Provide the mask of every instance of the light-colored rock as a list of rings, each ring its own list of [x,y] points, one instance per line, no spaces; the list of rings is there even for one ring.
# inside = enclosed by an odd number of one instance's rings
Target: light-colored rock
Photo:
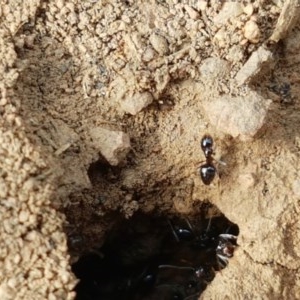
[[[242,140],[247,140],[251,139],[262,126],[264,122],[270,101],[263,98],[254,91],[250,91],[248,95],[245,96],[235,97],[228,95],[222,96],[209,102],[209,105],[205,105],[204,108],[207,116],[211,124],[215,126],[218,131],[228,134],[234,137],[238,137]]]
[[[132,96],[129,96],[124,99],[122,99],[120,103],[122,110],[126,112],[126,113],[130,113],[131,115],[135,115],[150,104],[152,103],[153,99],[152,94],[148,92],[144,92],[140,93],[136,93]]]
[[[186,11],[190,17],[191,19],[195,20],[199,18],[199,13],[194,9],[190,6],[189,5],[185,5],[184,7]]]
[[[25,210],[22,210],[19,214],[19,220],[21,223],[25,223],[29,218],[29,211]]]
[[[206,9],[207,5],[207,1],[205,0],[198,0],[195,4],[196,8],[201,11],[204,11]]]
[[[273,3],[277,6],[281,8],[283,7],[285,1],[283,0],[272,0]]]
[[[229,1],[231,2],[225,2],[221,10],[218,14],[214,19],[214,23],[220,25],[222,25],[226,23],[230,18],[239,16],[240,15],[243,13],[243,5],[237,2],[233,2]]]
[[[252,3],[247,4],[246,7],[245,5],[243,9],[245,14],[249,16],[251,16],[253,14],[254,8]]]
[[[273,58],[273,55],[271,51],[267,50],[262,46],[259,48],[254,52],[252,54],[248,60],[241,69],[237,73],[235,78],[238,85],[241,85],[249,82],[262,68],[265,64],[268,64],[268,66]]]
[[[244,34],[245,38],[251,42],[251,43],[255,43],[254,44],[259,42],[261,35],[260,29],[259,28],[256,22],[255,22],[251,20],[247,21],[244,27]]]
[[[156,51],[161,55],[164,55],[168,53],[169,52],[169,48],[167,40],[162,36],[158,34],[154,33],[149,38],[151,44]]]
[[[281,12],[274,30],[269,40],[275,42],[277,42],[285,37],[294,26],[298,19],[298,17],[300,13],[300,9],[299,0],[285,0]],[[280,6],[282,1],[276,1],[279,6]]]
[[[222,59],[215,57],[211,57],[204,60],[200,67],[201,77],[205,80],[206,77],[210,80],[216,79],[225,76],[229,71],[229,63],[226,61]]]
[[[225,48],[228,42],[228,39],[226,29],[225,27],[221,27],[216,33],[213,38],[213,42],[220,48]]]
[[[154,58],[156,54],[154,50],[151,46],[150,46],[146,48],[142,55],[142,57],[141,57],[144,62],[148,62],[152,60],[154,59],[152,58]]]
[[[230,62],[237,62],[242,61],[244,57],[243,48],[241,45],[233,45],[229,50],[227,55],[226,56],[226,60]]]
[[[96,147],[110,164],[114,166],[118,165],[126,156],[130,148],[130,141],[129,136],[125,133],[121,131],[116,131],[108,129],[101,127],[94,127],[90,129],[89,133],[93,143],[94,147]]]

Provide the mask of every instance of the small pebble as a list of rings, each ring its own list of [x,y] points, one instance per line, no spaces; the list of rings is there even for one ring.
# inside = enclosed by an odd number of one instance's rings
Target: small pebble
[[[130,141],[129,136],[125,133],[121,131],[116,131],[108,129],[101,127],[92,127],[89,133],[92,139],[93,144],[100,152],[111,165],[115,166],[119,164],[123,160],[124,160],[127,154],[130,149]]]
[[[168,53],[169,52],[169,48],[167,40],[162,36],[155,33],[153,33],[150,37],[149,39],[151,44],[153,47],[160,55],[164,55]]]
[[[199,13],[191,7],[189,5],[185,5],[184,7],[186,11],[190,17],[191,19],[195,20],[199,18]]]
[[[153,60],[154,56],[155,58],[155,53],[154,49],[150,46],[146,48],[142,55],[142,59],[144,62],[148,62],[152,60]]]
[[[257,23],[251,20],[247,21],[244,27],[244,35],[246,39],[250,41],[250,42],[255,44],[259,42],[261,35],[261,33],[257,24]]]
[[[232,2],[227,1],[229,2],[225,2],[222,8],[218,14],[214,17],[214,23],[221,25],[226,23],[230,18],[234,18],[237,17],[243,13],[243,8],[241,4],[240,3],[231,1]]]
[[[241,85],[249,82],[253,77],[257,75],[264,65],[268,64],[270,66],[272,62],[273,58],[273,53],[269,50],[266,49],[262,46],[252,53],[252,54],[248,60],[241,68],[236,75],[235,79],[239,86],[240,85]]]
[[[204,60],[200,67],[201,76],[204,79],[208,78],[210,80],[224,77],[230,70],[230,66],[228,62],[227,61],[217,57],[211,57]]]
[[[198,9],[202,11],[204,11],[207,7],[208,4],[207,1],[202,0],[198,0],[196,3]]]
[[[152,103],[153,99],[152,94],[148,92],[145,92],[141,93],[137,93],[132,96],[129,96],[121,101],[120,103],[121,107],[126,113],[130,113],[131,115],[135,115],[150,104]]]
[[[253,13],[254,9],[253,4],[249,3],[251,4],[247,4],[244,8],[244,10],[243,8],[245,14],[249,16],[251,16]]]
[[[250,140],[264,124],[267,111],[271,101],[269,101],[263,98],[257,93],[253,91],[249,91],[249,93],[245,96],[236,97],[228,95],[221,96],[216,99],[211,99],[208,105],[203,106],[210,123],[214,125],[216,129],[223,133],[231,135],[233,137],[239,137],[242,141]]]

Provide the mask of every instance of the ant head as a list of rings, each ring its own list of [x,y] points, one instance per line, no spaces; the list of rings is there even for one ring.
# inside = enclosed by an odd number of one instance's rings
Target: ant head
[[[234,251],[236,247],[230,240],[224,239],[221,237],[218,245],[216,250],[217,254],[224,256],[229,258],[233,256]]]

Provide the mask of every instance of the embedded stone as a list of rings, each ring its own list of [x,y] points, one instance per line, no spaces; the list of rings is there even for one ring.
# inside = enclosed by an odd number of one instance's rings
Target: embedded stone
[[[95,127],[90,129],[89,133],[92,139],[92,144],[93,142],[94,147],[98,148],[100,152],[109,163],[114,166],[118,165],[121,161],[125,159],[126,156],[130,149],[130,141],[129,136],[125,133],[121,131],[116,131],[100,127]]]
[[[144,92],[140,93],[136,93],[132,96],[129,96],[122,100],[121,100],[120,104],[122,109],[126,112],[132,114],[130,115],[135,115],[138,113],[150,104],[152,103],[153,99],[152,94],[148,92]]]
[[[254,91],[250,91],[246,96],[235,97],[228,95],[221,96],[218,98],[209,102],[209,105],[205,105],[204,108],[207,116],[210,121],[219,131],[234,137],[238,137],[242,140],[250,140],[264,124],[267,111],[271,101],[263,98]]]

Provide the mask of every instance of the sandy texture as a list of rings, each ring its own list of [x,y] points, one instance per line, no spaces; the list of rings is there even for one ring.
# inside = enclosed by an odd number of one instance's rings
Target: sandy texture
[[[53,206],[56,196],[54,191],[55,185],[51,162],[46,156],[46,152],[30,139],[25,127],[21,111],[22,101],[13,89],[23,64],[18,64],[17,54],[14,47],[14,37],[22,26],[35,16],[38,2],[30,1],[21,1],[7,4],[2,1],[1,6],[1,15],[0,44],[1,58],[0,67],[1,71],[0,136],[0,151],[1,155],[0,166],[0,198],[1,203],[0,214],[1,218],[0,239],[1,249],[0,270],[0,299],[72,299],[75,293],[71,292],[75,282],[74,276],[70,273],[70,269],[65,235],[62,230],[64,216],[56,211]]]
[[[209,200],[240,228],[239,247],[228,268],[219,273],[203,295],[203,299],[300,299],[300,225],[298,216],[300,209],[299,151],[300,147],[299,128],[299,60],[299,22],[291,32],[292,22],[284,22],[283,18],[276,24],[283,7],[283,1],[258,0],[244,7],[240,2],[204,1],[110,1],[2,1],[0,5],[0,115],[0,204],[1,220],[0,299],[73,299],[76,280],[70,271],[67,238],[72,259],[103,242],[103,235],[114,222],[114,212],[119,211],[129,217],[137,210],[192,214],[193,208],[203,200]],[[224,121],[221,126],[210,122],[215,119],[214,110],[204,109],[217,99],[230,103],[231,99],[244,99],[248,118],[258,110],[247,102],[254,89],[259,95],[260,107],[264,107],[251,121],[259,120],[248,131],[238,107],[232,110],[232,123]],[[131,151],[123,155],[112,158],[114,166],[109,165],[91,135],[97,128],[126,133],[130,139]],[[226,162],[226,166],[219,166],[219,177],[209,186],[204,186],[197,173],[197,166],[203,158],[199,143],[206,131],[214,137],[217,157]],[[254,71],[239,72],[256,51],[263,46],[268,52],[263,65],[258,61],[251,61]],[[294,1],[286,1],[283,12],[290,5],[299,16],[299,9]],[[276,27],[276,38],[269,40]],[[243,78],[247,85],[241,83],[237,78]]]

